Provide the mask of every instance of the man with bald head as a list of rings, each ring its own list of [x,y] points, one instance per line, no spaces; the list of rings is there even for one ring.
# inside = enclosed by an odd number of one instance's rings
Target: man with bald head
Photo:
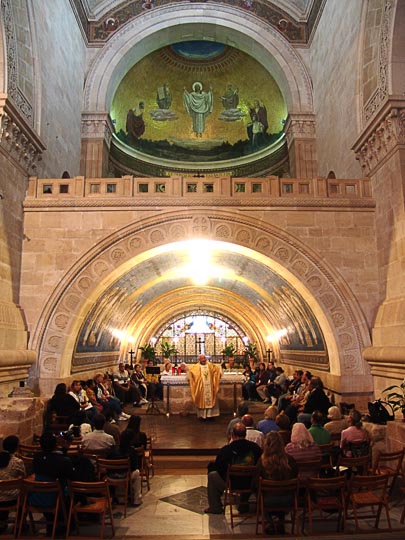
[[[198,358],[198,363],[190,367],[188,374],[192,399],[197,411],[197,417],[203,420],[205,420],[219,416],[220,412],[217,397],[222,372],[220,365],[209,362],[204,354],[200,354]]]
[[[214,463],[210,463],[208,467],[208,477],[207,490],[209,507],[204,510],[205,513],[215,514],[219,514],[223,513],[223,508],[221,498],[226,486],[226,482],[227,470],[229,465],[236,465],[255,466],[261,454],[262,450],[257,444],[246,439],[246,428],[243,423],[239,422],[234,425],[230,443],[221,448]],[[248,500],[248,496],[242,503],[246,506]],[[250,487],[250,483],[249,486],[240,486],[241,488]]]

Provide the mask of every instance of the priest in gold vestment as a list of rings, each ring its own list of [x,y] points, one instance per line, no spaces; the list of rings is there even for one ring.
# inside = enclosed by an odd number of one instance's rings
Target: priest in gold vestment
[[[220,365],[208,362],[204,354],[200,354],[198,359],[198,363],[189,368],[188,374],[192,399],[197,410],[197,417],[204,419],[215,417],[220,414],[217,396],[222,372]]]

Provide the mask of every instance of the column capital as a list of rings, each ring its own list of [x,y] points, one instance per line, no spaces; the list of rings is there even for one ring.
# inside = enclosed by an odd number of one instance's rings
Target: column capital
[[[288,146],[289,148],[294,139],[316,139],[316,126],[315,115],[312,113],[289,113],[287,117],[284,129]]]
[[[28,174],[36,174],[37,162],[41,160],[45,146],[36,133],[27,122],[9,98],[7,94],[0,94],[0,152],[2,150],[24,170]]]
[[[81,135],[82,139],[104,139],[109,149],[111,144],[112,136],[115,130],[112,120],[108,112],[86,112],[82,113],[81,126]]]
[[[378,168],[393,151],[397,147],[401,145],[405,145],[405,98],[391,95],[374,119],[363,132],[352,147],[365,175],[369,176]]]

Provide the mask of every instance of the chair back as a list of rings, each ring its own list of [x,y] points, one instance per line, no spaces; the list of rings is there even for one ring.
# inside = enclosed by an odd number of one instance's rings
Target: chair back
[[[397,476],[401,471],[405,452],[405,447],[404,449],[394,452],[383,452],[379,454],[374,468],[374,474],[386,474],[393,475]]]
[[[107,481],[91,482],[70,481],[69,486],[70,503],[67,527],[66,538],[70,537],[71,526],[73,520],[79,535],[77,538],[81,539],[80,532],[81,516],[84,514],[96,514],[100,516],[100,530],[99,539],[104,538],[104,533],[107,514],[109,518],[113,537],[115,534],[115,530],[112,511],[111,499],[107,483]],[[90,538],[86,534],[86,538]]]
[[[13,531],[12,536],[7,534],[7,529],[0,533],[0,538],[8,537],[9,538],[17,538],[18,515],[18,511],[20,507],[21,492],[22,486],[22,478],[17,479],[0,480],[0,500],[2,500],[1,507],[1,511],[13,512],[15,516],[9,516],[5,524],[11,523],[13,525],[12,530]]]
[[[32,530],[34,531],[34,515],[39,514],[41,515],[47,513],[53,515],[52,526],[52,538],[55,537],[56,528],[58,520],[59,512],[61,511],[66,524],[66,512],[62,490],[59,481],[39,481],[32,478],[24,478],[22,482],[22,508],[18,534],[18,538],[21,538],[21,534],[25,523],[27,514],[29,515]]]
[[[229,491],[234,492],[243,493],[241,492],[250,493],[251,491],[251,486],[253,477],[257,474],[257,469],[255,466],[233,465],[229,465],[227,471],[226,487]]]
[[[302,460],[296,462],[298,469],[298,477],[300,482],[305,484],[306,479],[310,477],[318,477],[321,469],[322,461],[320,457],[319,459],[315,460]]]
[[[338,475],[345,474],[348,472],[351,474],[360,475],[366,475],[368,471],[370,462],[370,456],[368,455],[357,457],[351,457],[340,455],[338,458],[336,470]]]
[[[298,494],[300,485],[298,478],[287,480],[277,481],[264,479],[259,477],[258,496],[257,514],[256,525],[256,534],[258,534],[259,524],[261,520],[262,528],[262,534],[265,534],[265,528],[266,514],[274,512],[291,513],[292,533],[299,528],[298,521]]]

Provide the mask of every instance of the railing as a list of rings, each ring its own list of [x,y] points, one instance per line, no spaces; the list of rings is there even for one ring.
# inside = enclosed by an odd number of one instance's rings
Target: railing
[[[87,178],[79,176],[69,179],[42,179],[30,176],[26,199],[58,200],[83,198],[90,199],[135,199],[140,202],[146,200],[163,199],[170,200],[182,198],[191,199],[202,198],[212,202],[230,198],[240,202],[246,199],[259,201],[264,198],[303,199],[372,199],[371,184],[369,178],[349,179],[331,179],[322,177],[308,178],[281,178],[274,176],[259,178],[234,178],[227,176],[181,176],[140,178],[131,176],[124,176],[120,178]]]

